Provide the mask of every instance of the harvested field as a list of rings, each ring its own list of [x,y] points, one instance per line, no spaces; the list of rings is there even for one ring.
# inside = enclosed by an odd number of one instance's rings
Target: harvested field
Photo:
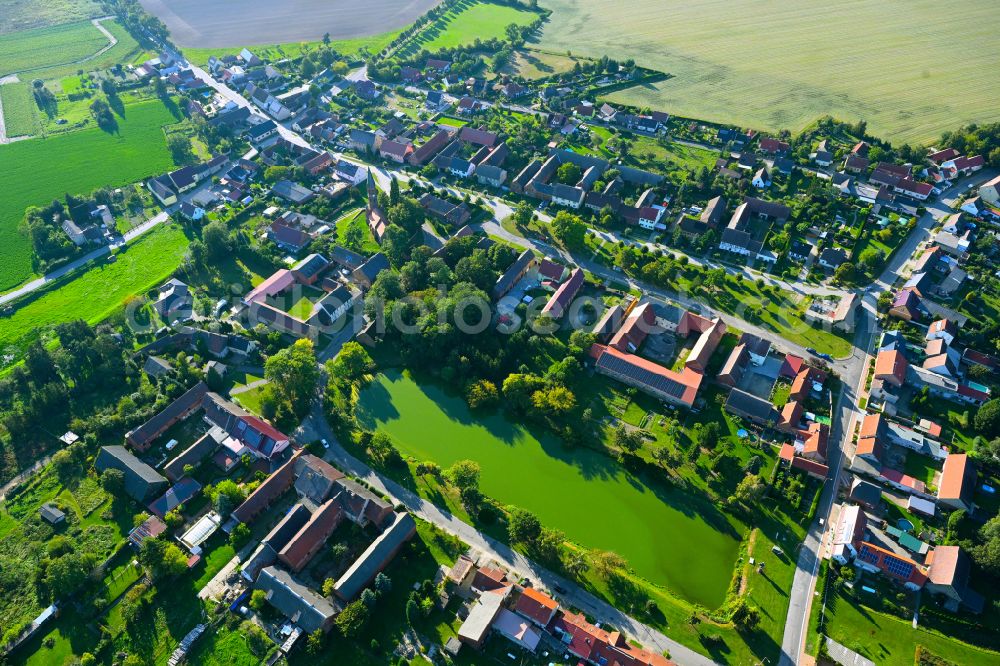
[[[219,48],[303,41],[317,41],[327,33],[335,40],[380,34],[406,26],[435,5],[438,0],[413,0],[404,4],[394,0],[294,0],[278,3],[267,0],[220,0],[210,3],[199,0],[140,0],[145,9],[163,20],[171,32],[171,39],[180,47],[212,47]]]
[[[846,120],[865,119],[871,132],[895,141],[928,141],[965,122],[1000,121],[1000,81],[981,75],[994,65],[1000,42],[995,26],[1000,15],[1000,4],[983,0],[973,0],[958,7],[929,0],[900,1],[850,0],[839,3],[811,0],[796,3],[720,0],[686,3],[675,0],[633,0],[626,11],[609,13],[607,4],[593,0],[541,0],[554,13],[545,26],[539,47],[556,52],[635,59],[639,64],[667,72],[673,78],[654,84],[620,91],[608,96],[614,101],[658,108],[679,115],[772,130],[786,128],[797,131],[819,116],[827,114]]]
[[[131,182],[168,170],[173,165],[161,127],[177,120],[159,100],[125,105],[125,116],[118,119],[119,129],[117,134],[111,135],[95,127],[53,137],[32,139],[0,146],[0,173],[4,174],[4,193],[0,200],[0,291],[17,286],[32,275],[31,246],[28,238],[18,232],[18,227],[28,206],[46,204],[66,193],[85,194],[100,186],[116,186]]]

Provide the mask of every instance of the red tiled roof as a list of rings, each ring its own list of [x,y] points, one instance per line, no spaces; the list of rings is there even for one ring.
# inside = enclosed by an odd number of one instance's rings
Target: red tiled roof
[[[908,364],[906,357],[898,350],[883,350],[878,353],[876,359],[874,375],[876,378],[889,379],[898,386],[902,385],[905,381]]]
[[[829,467],[819,462],[798,456],[795,456],[791,462],[792,467],[802,470],[819,478],[826,478],[829,473]]]
[[[300,571],[311,559],[323,545],[339,524],[343,518],[343,511],[338,498],[331,498],[318,508],[314,512],[309,520],[292,538],[279,553],[279,558],[284,562],[294,571]]]
[[[480,567],[476,572],[472,585],[472,588],[483,591],[489,591],[505,587],[510,584],[506,582],[506,574],[502,570],[489,567]]]
[[[525,588],[515,604],[514,610],[544,627],[548,624],[551,619],[553,614],[558,608],[558,603],[553,599],[547,595],[529,587]]]
[[[787,377],[795,377],[800,371],[804,363],[804,358],[791,354],[786,354],[785,358],[780,371],[780,374]]]
[[[610,367],[614,361],[624,362],[611,369],[628,374],[636,381],[661,391],[669,392],[679,401],[688,406],[693,405],[704,374],[687,367],[678,373],[631,353],[626,353],[612,347],[604,347],[598,357],[598,366]]]
[[[939,484],[938,495],[939,499],[968,501],[971,497],[976,479],[976,472],[966,454],[953,453],[947,456],[944,463]]]
[[[655,328],[655,313],[651,304],[647,303],[639,306],[631,312],[625,321],[609,342],[609,346],[622,351],[628,352],[635,351],[641,345],[648,333]]]

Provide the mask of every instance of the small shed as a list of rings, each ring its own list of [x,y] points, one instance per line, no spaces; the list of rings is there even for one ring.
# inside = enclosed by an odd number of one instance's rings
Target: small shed
[[[41,518],[52,525],[56,525],[64,523],[66,519],[66,514],[51,503],[45,503],[40,507],[39,511]]]
[[[908,510],[912,511],[931,517],[935,516],[936,512],[936,505],[931,501],[910,494],[907,506]]]

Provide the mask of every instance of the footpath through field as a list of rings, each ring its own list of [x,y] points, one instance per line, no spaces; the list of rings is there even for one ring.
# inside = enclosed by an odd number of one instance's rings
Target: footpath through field
[[[389,479],[380,475],[349,453],[340,445],[322,412],[322,405],[316,402],[310,415],[295,434],[297,441],[313,441],[325,438],[329,444],[325,458],[344,471],[362,480],[404,506],[414,514],[463,540],[467,544],[487,554],[511,570],[540,582],[551,590],[560,587],[568,591],[560,597],[567,603],[594,617],[599,622],[609,624],[632,636],[646,647],[657,652],[668,651],[673,662],[687,666],[711,666],[713,661],[636,620],[584,590],[571,581],[552,573],[506,545],[491,538]]]

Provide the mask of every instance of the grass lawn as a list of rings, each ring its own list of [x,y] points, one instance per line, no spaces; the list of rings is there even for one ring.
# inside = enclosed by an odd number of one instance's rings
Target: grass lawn
[[[936,489],[935,475],[941,471],[942,465],[928,456],[921,455],[912,451],[907,451],[903,472],[918,480],[924,481],[927,485],[930,492]]]
[[[505,29],[508,24],[529,25],[538,17],[537,13],[529,10],[507,5],[471,0],[458,4],[405,44],[396,55],[406,57],[425,49],[431,52],[444,48],[451,48],[472,44],[477,38],[484,41],[497,38],[505,38]]]
[[[246,635],[238,629],[229,629],[223,625],[217,629],[206,632],[195,644],[187,660],[188,663],[204,666],[255,666],[264,662],[262,657],[253,653]]]
[[[358,420],[368,429],[381,428],[393,437],[400,451],[419,460],[434,460],[445,468],[461,458],[472,457],[482,465],[482,490],[487,496],[536,512],[543,524],[566,531],[567,538],[588,548],[612,549],[626,558],[637,574],[707,608],[716,608],[722,603],[744,531],[744,526],[701,497],[629,474],[609,456],[586,448],[568,449],[546,433],[535,433],[496,414],[471,415],[463,400],[434,385],[417,383],[410,375],[393,371],[382,375],[362,392],[357,409]],[[517,483],[511,483],[512,470],[516,472]],[[593,529],[595,522],[605,526],[599,530]]]
[[[0,320],[0,349],[8,345],[25,343],[39,334],[44,327],[81,318],[94,325],[121,309],[130,297],[161,283],[179,266],[189,241],[181,229],[174,225],[161,225],[118,253],[118,259],[113,263],[102,259],[83,272],[33,293],[29,301],[19,306],[12,316]]]
[[[0,99],[3,109],[3,116],[7,137],[13,137],[35,134],[38,130],[38,123],[37,108],[33,96],[30,83],[21,82],[19,83],[10,83],[0,86]]]
[[[453,127],[463,127],[469,124],[467,121],[462,119],[449,116],[441,116],[436,119],[437,124]]]
[[[353,235],[362,237],[361,246],[349,248],[367,256],[379,252],[380,248],[369,229],[364,209],[359,209],[346,214],[335,222],[338,242],[346,247],[348,230],[352,230]]]
[[[261,393],[265,387],[261,386],[238,394],[232,397],[234,401],[238,403],[250,412],[257,414],[261,414]]]
[[[980,75],[998,49],[995,5],[981,2],[956,15],[950,6],[925,0],[908,4],[904,13],[897,6],[873,0],[859,0],[850,4],[850,11],[821,0],[806,0],[790,7],[782,3],[761,4],[752,0],[707,0],[695,3],[671,3],[666,8],[661,0],[634,0],[625,11],[608,13],[607,3],[596,0],[543,0],[542,6],[553,11],[537,45],[553,52],[596,57],[634,58],[638,64],[672,74],[668,80],[611,94],[612,101],[661,109],[680,116],[770,130],[799,130],[823,114],[850,121],[865,118],[870,132],[898,144],[936,139],[943,132],[970,122],[985,123],[1000,120],[1000,109],[989,101],[1000,97],[1000,81],[993,81],[973,100],[966,99],[965,90],[979,85]],[[816,43],[816,33],[852,34],[859,26],[865,26],[865,57],[851,59],[833,43]],[[941,67],[942,56],[955,42],[967,40],[982,46],[955,66]],[[889,63],[886,67],[870,67],[873,62]]]
[[[100,186],[116,186],[136,181],[167,170],[173,165],[165,140],[162,127],[177,120],[162,102],[156,100],[125,106],[125,118],[119,118],[118,134],[111,135],[95,127],[55,137],[27,140],[0,146],[0,173],[4,173],[4,193],[0,200],[0,291],[16,286],[32,276],[31,247],[28,239],[17,231],[27,206],[47,204],[66,193],[85,194]],[[8,319],[0,325],[4,329],[8,329]]]
[[[370,36],[330,41],[330,48],[342,54],[353,55],[364,49],[371,53],[377,53],[387,46],[401,31],[397,30]],[[250,50],[264,60],[279,60],[285,58],[296,58],[304,53],[319,47],[322,42],[292,42],[260,46],[248,46]],[[211,56],[235,55],[239,53],[243,47],[236,46],[227,48],[182,48],[183,54],[192,64],[205,65]]]
[[[892,666],[911,666],[914,662],[915,652],[918,645],[922,645],[960,666],[974,666],[1000,663],[1000,654],[980,649],[923,627],[913,628],[911,622],[863,606],[853,599],[842,595],[831,589],[826,608],[826,634],[842,644],[881,665]]]

